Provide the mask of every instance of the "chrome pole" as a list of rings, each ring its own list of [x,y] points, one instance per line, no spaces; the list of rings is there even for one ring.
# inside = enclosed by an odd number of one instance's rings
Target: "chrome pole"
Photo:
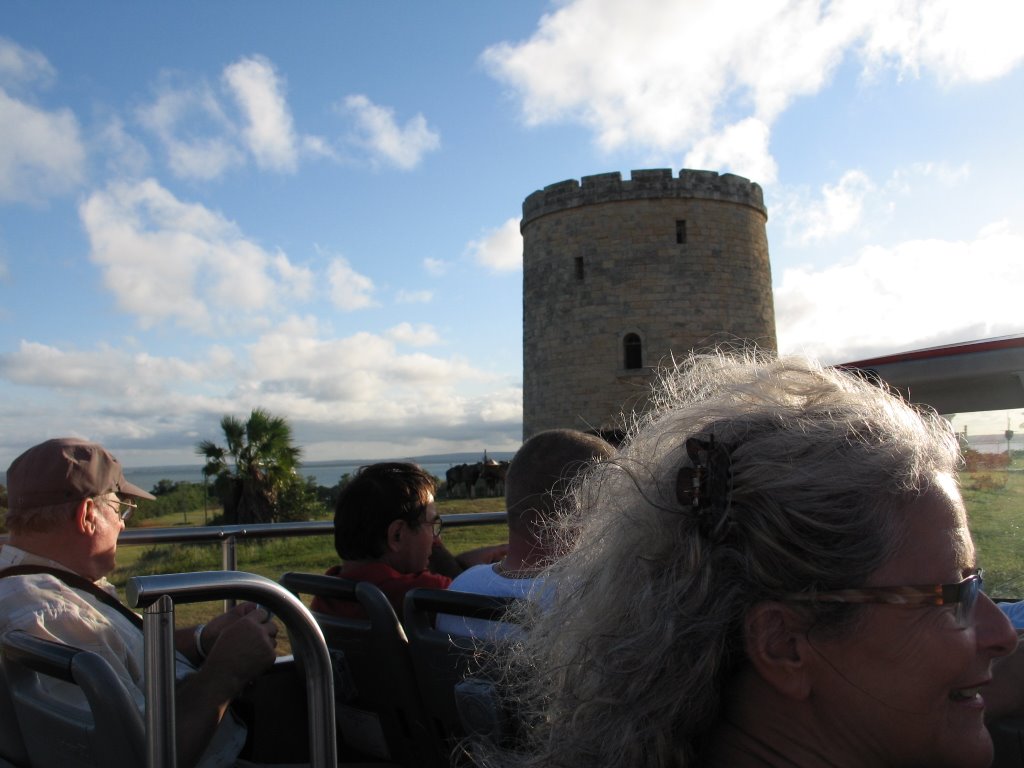
[[[200,602],[222,599],[229,595],[237,599],[255,601],[267,607],[282,620],[289,633],[294,653],[305,673],[309,726],[310,763],[313,768],[337,768],[337,747],[335,737],[335,715],[334,688],[331,661],[324,637],[313,616],[300,600],[274,581],[258,575],[234,571],[216,571],[131,577],[126,584],[127,603],[136,608],[150,605],[166,595],[179,603]]]
[[[164,595],[146,608],[143,615],[145,694],[145,724],[147,747],[147,768],[176,768],[175,666],[174,621],[174,604],[169,596]]]

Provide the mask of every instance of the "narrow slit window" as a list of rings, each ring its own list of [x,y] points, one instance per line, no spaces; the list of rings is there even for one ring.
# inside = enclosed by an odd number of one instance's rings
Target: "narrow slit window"
[[[583,280],[584,276],[584,268],[583,257],[574,257],[574,266],[575,276],[577,280]]]
[[[624,368],[628,370],[633,370],[642,368],[642,342],[639,336],[634,333],[628,333],[623,337]]]
[[[679,244],[683,244],[687,242],[686,221],[684,220],[676,220],[676,242]]]

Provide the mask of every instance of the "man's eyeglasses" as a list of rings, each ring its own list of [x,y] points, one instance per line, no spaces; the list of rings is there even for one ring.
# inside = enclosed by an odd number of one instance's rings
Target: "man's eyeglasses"
[[[959,626],[966,629],[972,623],[975,604],[983,590],[983,569],[975,569],[963,580],[955,584],[872,587],[801,593],[788,593],[782,596],[784,601],[805,602],[826,602],[866,604],[870,603],[900,606],[932,606],[955,605],[954,615]]]
[[[137,509],[137,504],[132,501],[128,501],[120,499],[105,498],[104,501],[113,505],[118,516],[121,521],[126,521],[131,515],[133,510]]]
[[[443,527],[443,520],[439,517],[437,517],[432,520],[425,522],[431,526],[434,538],[440,535]]]

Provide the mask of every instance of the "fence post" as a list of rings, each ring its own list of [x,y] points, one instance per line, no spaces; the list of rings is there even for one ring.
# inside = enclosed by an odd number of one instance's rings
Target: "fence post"
[[[227,571],[237,571],[237,562],[236,539],[235,535],[230,535],[222,540],[222,570]],[[224,607],[225,613],[235,607],[236,599],[224,599]]]

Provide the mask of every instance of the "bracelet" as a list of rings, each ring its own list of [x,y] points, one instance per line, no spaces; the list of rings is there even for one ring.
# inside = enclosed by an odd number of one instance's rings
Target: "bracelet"
[[[200,660],[206,660],[207,655],[202,646],[202,633],[205,628],[206,624],[200,624],[195,627],[193,638],[196,652]]]

